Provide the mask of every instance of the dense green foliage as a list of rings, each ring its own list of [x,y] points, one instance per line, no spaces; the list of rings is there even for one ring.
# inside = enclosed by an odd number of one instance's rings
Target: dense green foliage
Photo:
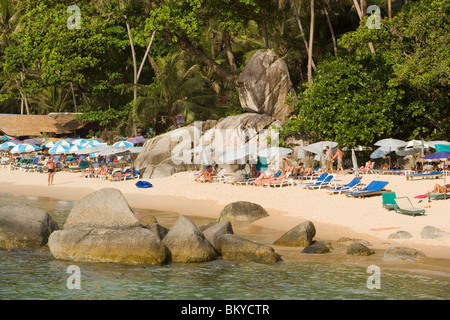
[[[146,134],[150,129],[159,134],[175,126],[177,116],[185,116],[188,123],[195,120],[214,119],[244,112],[240,106],[235,80],[255,50],[269,49],[285,60],[299,98],[295,107],[296,113],[286,124],[283,137],[299,132],[306,133],[316,140],[333,140],[346,145],[369,144],[384,137],[448,139],[450,134],[449,71],[449,2],[441,0],[392,0],[392,20],[388,21],[387,0],[370,1],[381,8],[381,29],[369,29],[366,25],[367,17],[360,18],[352,0],[164,0],[149,1],[129,0],[80,0],[76,2],[81,14],[80,28],[68,29],[67,22],[74,13],[66,9],[75,2],[66,0],[0,0],[0,113],[45,114],[52,112],[79,112],[81,120],[98,122],[105,133],[114,131],[118,135]],[[310,30],[313,36],[311,62],[315,65],[308,65],[308,46]],[[313,82],[307,85],[307,74],[313,67]],[[314,25],[310,26],[312,1],[314,4]]]

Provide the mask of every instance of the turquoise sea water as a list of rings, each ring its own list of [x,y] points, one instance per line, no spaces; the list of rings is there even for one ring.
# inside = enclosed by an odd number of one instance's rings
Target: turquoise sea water
[[[308,300],[315,299],[330,300],[353,299],[396,299],[407,300],[450,299],[450,277],[440,274],[426,274],[394,270],[381,270],[379,289],[368,289],[367,284],[368,278],[367,267],[338,263],[296,262],[283,262],[273,265],[267,265],[252,263],[239,263],[220,260],[196,264],[170,264],[162,266],[132,266],[120,264],[68,262],[54,259],[50,252],[44,252],[13,250],[0,250],[0,300],[17,299],[44,299],[53,300],[80,299],[85,300],[100,299],[141,300],[145,299],[158,300],[220,300],[224,299],[239,300]],[[61,226],[64,222],[74,203],[45,198],[0,195],[0,205],[12,202],[25,202],[47,210]],[[67,273],[70,265],[76,265],[80,271],[80,289],[72,289],[72,273]]]

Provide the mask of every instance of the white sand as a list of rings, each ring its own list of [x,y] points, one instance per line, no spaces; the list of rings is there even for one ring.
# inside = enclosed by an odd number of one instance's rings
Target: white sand
[[[430,205],[426,210],[426,216],[418,216],[414,217],[383,209],[381,195],[362,199],[350,198],[344,195],[330,195],[324,190],[307,190],[297,186],[280,188],[245,186],[217,183],[200,183],[192,181],[190,173],[184,172],[166,178],[150,179],[153,187],[146,190],[135,187],[136,180],[116,182],[82,178],[80,173],[57,172],[53,186],[47,186],[47,174],[16,171],[0,169],[0,192],[6,193],[39,196],[48,196],[64,200],[78,200],[92,191],[107,187],[117,188],[122,191],[132,207],[172,211],[188,215],[203,216],[215,219],[219,217],[221,209],[228,203],[241,200],[258,203],[268,211],[270,216],[252,223],[256,226],[285,232],[305,220],[314,221],[317,231],[316,238],[326,240],[334,241],[342,237],[360,238],[369,240],[375,247],[384,248],[396,245],[411,247],[421,250],[430,257],[450,259],[450,236],[434,239],[422,239],[420,233],[425,226],[433,226],[450,233],[450,200],[441,200],[429,202],[425,197],[421,202],[413,197],[431,191],[436,183],[443,184],[444,179],[438,179],[407,181],[405,176],[369,174],[363,176],[363,182],[367,184],[373,180],[388,181],[387,189],[395,191],[398,196],[406,196],[410,198],[414,206],[421,208]],[[414,238],[402,240],[389,240],[388,235],[400,230],[409,231]],[[336,179],[345,183],[353,179],[353,175],[339,175]]]

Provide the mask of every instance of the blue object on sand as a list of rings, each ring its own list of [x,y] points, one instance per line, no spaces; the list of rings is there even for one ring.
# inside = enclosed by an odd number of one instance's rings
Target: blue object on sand
[[[139,180],[135,185],[139,188],[151,188],[152,186],[152,184],[150,183],[145,181]]]

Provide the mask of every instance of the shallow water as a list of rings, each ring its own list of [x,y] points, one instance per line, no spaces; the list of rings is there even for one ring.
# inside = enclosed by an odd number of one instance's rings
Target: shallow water
[[[135,300],[139,299],[166,300],[220,300],[224,299],[239,300],[305,300],[318,299],[329,300],[352,299],[399,299],[403,300],[450,299],[450,277],[439,274],[425,274],[395,270],[382,269],[379,279],[379,288],[369,289],[367,284],[375,283],[368,278],[374,275],[367,272],[367,266],[338,263],[310,262],[306,261],[283,262],[273,265],[265,265],[253,263],[239,263],[220,260],[198,264],[171,264],[160,266],[132,266],[120,264],[68,262],[54,259],[49,252],[42,251],[0,250],[0,300],[17,299],[47,299],[51,300],[74,299],[106,299]],[[24,202],[47,210],[61,227],[74,203],[54,199],[8,195],[2,194],[0,198],[0,205],[12,202]],[[141,215],[150,214],[169,223],[178,217],[176,213],[148,211],[139,211]],[[71,289],[73,274],[67,272],[70,265],[78,265],[80,272],[80,289]]]

